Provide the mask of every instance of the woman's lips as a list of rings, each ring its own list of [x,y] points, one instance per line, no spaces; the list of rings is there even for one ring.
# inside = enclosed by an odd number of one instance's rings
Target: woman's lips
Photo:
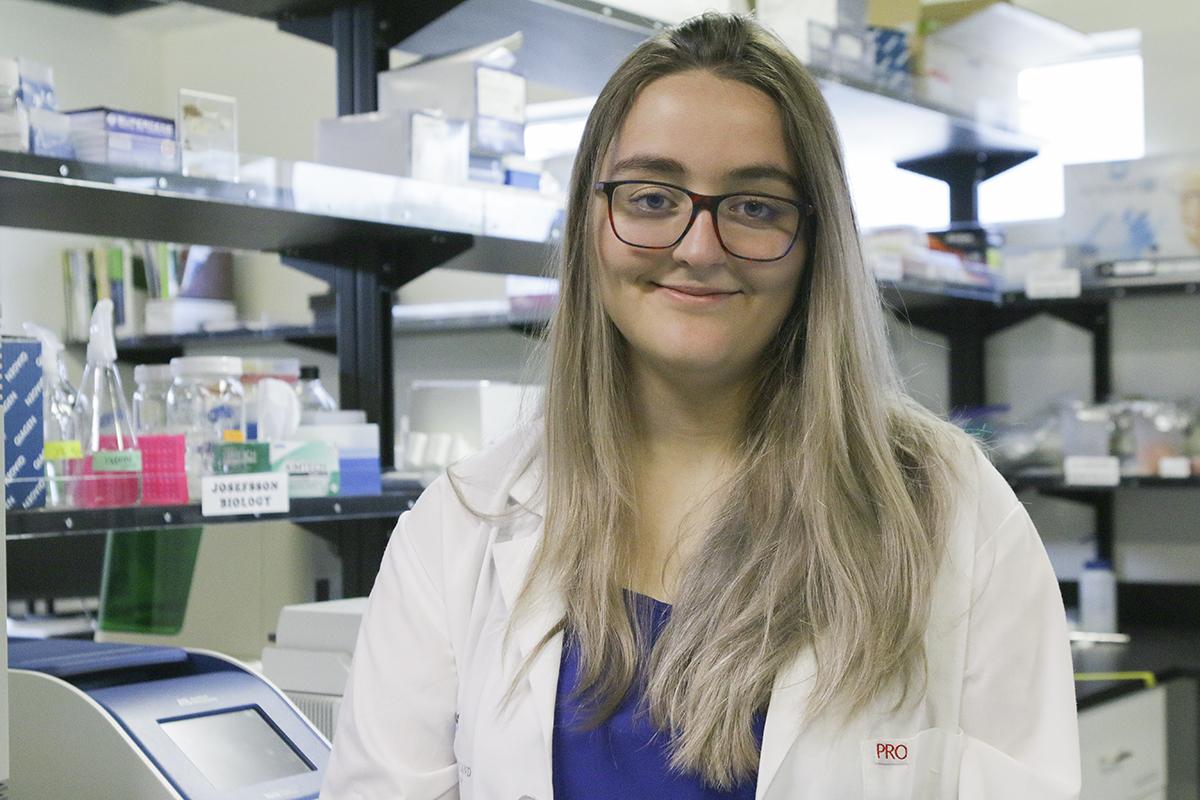
[[[658,284],[654,284],[658,293],[677,301],[692,304],[708,305],[718,303],[733,296],[740,292],[707,287],[681,286],[673,286]]]

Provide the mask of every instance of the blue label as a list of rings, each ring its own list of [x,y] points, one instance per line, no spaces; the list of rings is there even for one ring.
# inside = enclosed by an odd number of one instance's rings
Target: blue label
[[[231,405],[220,405],[212,408],[208,413],[207,417],[210,422],[215,423],[225,420],[231,420],[235,418],[235,412]]]

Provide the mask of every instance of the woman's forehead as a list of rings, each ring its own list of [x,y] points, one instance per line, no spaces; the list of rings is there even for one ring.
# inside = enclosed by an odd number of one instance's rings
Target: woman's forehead
[[[786,144],[782,118],[774,100],[760,90],[739,81],[722,78],[707,72],[693,71],[660,78],[642,88],[615,137],[605,158],[608,172],[620,166],[678,179],[696,177],[716,179],[737,176],[753,169],[764,175],[772,169],[790,175],[793,158]]]

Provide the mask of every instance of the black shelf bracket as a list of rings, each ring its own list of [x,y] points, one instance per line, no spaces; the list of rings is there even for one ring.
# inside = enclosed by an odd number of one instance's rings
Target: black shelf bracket
[[[1036,156],[1036,150],[972,150],[952,150],[942,153],[896,162],[900,168],[946,182],[950,190],[950,217],[952,224],[974,224],[978,222],[978,188],[981,183]]]

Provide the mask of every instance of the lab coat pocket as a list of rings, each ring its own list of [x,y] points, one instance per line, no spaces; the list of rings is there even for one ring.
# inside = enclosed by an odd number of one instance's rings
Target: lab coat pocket
[[[957,796],[958,766],[961,754],[961,731],[957,729],[929,728],[909,737],[882,737],[862,740],[863,800],[954,800]]]

